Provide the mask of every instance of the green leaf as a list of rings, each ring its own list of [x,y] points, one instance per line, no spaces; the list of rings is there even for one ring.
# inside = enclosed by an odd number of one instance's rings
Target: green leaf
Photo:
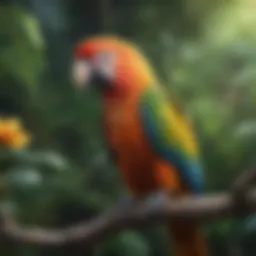
[[[7,184],[15,189],[31,189],[36,188],[41,185],[42,185],[43,179],[42,175],[40,173],[37,169],[29,167],[16,167],[12,169],[7,171],[5,175],[5,180]]]
[[[143,237],[138,234],[134,233],[135,232],[124,231],[114,239],[110,239],[112,240],[107,245],[102,247],[99,251],[104,253],[104,255],[126,256],[148,256],[150,252],[149,253],[149,248],[146,242],[143,238]],[[98,254],[101,255],[101,253]]]
[[[5,161],[9,159],[14,164],[19,165],[23,165],[34,166],[46,169],[52,171],[62,171],[67,169],[68,168],[68,164],[65,158],[58,153],[53,151],[33,150],[22,150],[18,151],[2,151],[0,155],[3,162],[4,159]]]
[[[38,22],[29,12],[24,9],[7,5],[0,5],[0,29],[4,39],[1,45],[0,64],[2,73],[9,74],[21,81],[28,89],[33,91],[38,85],[41,73],[43,70],[45,62],[43,51],[44,44]]]

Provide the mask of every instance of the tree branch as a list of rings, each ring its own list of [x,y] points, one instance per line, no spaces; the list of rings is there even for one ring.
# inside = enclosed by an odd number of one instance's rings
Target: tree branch
[[[28,244],[55,246],[60,246],[64,244],[82,241],[86,245],[91,245],[103,239],[108,236],[126,228],[133,228],[154,222],[162,222],[170,217],[174,218],[176,217],[181,218],[207,220],[228,217],[236,217],[236,202],[231,194],[222,193],[218,194],[208,195],[198,197],[191,196],[177,200],[169,200],[163,203],[156,208],[149,207],[146,201],[136,205],[132,208],[127,210],[114,209],[88,222],[82,222],[71,227],[56,230],[52,229],[50,230],[38,228],[24,228],[2,214],[2,225],[1,232],[3,236],[9,239]],[[246,214],[256,211],[256,189],[247,192],[245,197],[246,201],[246,207],[242,210]]]

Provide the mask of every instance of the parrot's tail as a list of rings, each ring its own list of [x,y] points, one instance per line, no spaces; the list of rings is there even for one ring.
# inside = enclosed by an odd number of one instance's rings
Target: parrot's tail
[[[175,256],[208,256],[207,246],[206,243],[205,238],[201,230],[200,225],[201,224],[191,221],[178,220],[174,220],[170,222],[169,230],[171,234],[174,248]]]

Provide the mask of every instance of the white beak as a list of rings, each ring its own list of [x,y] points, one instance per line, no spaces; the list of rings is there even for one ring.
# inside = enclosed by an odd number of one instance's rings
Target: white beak
[[[77,60],[79,61],[75,61],[72,68],[72,77],[76,88],[80,90],[89,86],[89,82],[92,75],[92,68],[87,61],[83,60]]]

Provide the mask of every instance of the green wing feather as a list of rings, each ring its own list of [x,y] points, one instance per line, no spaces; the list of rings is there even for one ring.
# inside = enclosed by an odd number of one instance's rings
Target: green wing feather
[[[199,192],[202,190],[203,181],[202,168],[199,159],[199,152],[195,137],[189,124],[183,115],[174,106],[167,98],[164,93],[160,88],[151,86],[142,95],[139,108],[141,121],[146,136],[155,153],[165,160],[176,166],[185,183],[192,191]]]

